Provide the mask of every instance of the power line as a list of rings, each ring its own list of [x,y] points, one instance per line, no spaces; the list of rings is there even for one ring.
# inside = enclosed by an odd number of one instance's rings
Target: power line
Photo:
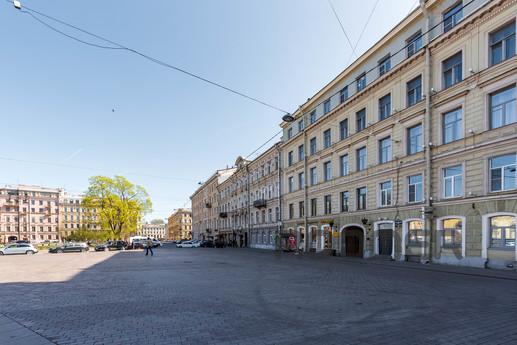
[[[283,113],[289,114],[289,112],[281,108],[259,99],[211,80],[179,67],[170,64],[161,60],[154,58],[135,49],[123,45],[99,35],[93,33],[64,21],[26,6],[19,12],[30,15],[34,19],[43,25],[57,33],[83,44],[93,47],[112,50],[124,50],[135,54],[163,67],[171,69],[189,76],[229,92],[265,106]],[[41,16],[86,34],[115,46],[116,47],[105,46],[96,44],[82,40],[74,36],[67,34],[34,15],[34,13]],[[6,2],[12,3],[11,1],[6,0]]]
[[[282,129],[273,136],[256,149],[247,156],[244,158],[246,159],[248,158],[265,146],[274,139],[280,134],[283,132],[283,129]]]
[[[328,0],[329,5],[331,8],[340,26],[343,33],[351,48],[353,49],[352,52],[351,56],[353,56],[355,54],[355,50],[351,41],[347,34],[345,29],[332,3],[331,0]]]
[[[379,0],[376,0],[376,1],[373,8],[372,9],[364,26],[354,46],[353,47],[352,53],[346,65],[348,66],[354,54],[356,54],[356,49],[368,25],[379,2]]]

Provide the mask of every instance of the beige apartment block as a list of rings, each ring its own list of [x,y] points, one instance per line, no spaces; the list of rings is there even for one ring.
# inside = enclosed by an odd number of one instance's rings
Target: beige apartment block
[[[25,240],[33,242],[41,242],[59,239],[59,204],[61,189],[46,188],[37,186],[18,185],[16,186],[7,186],[0,188],[0,243],[6,243],[18,240]]]
[[[168,218],[167,229],[167,238],[170,240],[175,240],[192,239],[192,213],[191,209],[183,208],[175,210],[173,214]]]
[[[216,171],[208,180],[203,183],[200,183],[200,187],[196,190],[190,198],[192,206],[192,238],[202,240],[215,240],[218,224],[219,215],[217,211],[218,195],[218,191],[217,187],[233,174],[236,169],[234,168],[227,168]]]
[[[168,224],[155,224],[145,223],[147,224],[142,224],[137,230],[137,235],[140,236],[148,237],[153,239],[157,239],[161,240],[166,239],[167,225]]]
[[[98,222],[97,210],[85,208],[82,204],[82,196],[72,196],[65,192],[63,192],[60,197],[60,226],[59,230],[62,238],[65,238],[80,229],[91,230],[102,230]]]
[[[427,0],[408,16],[350,66],[294,112],[294,122],[283,122],[282,161],[282,232],[295,234],[305,250],[349,256],[365,257],[380,256],[396,260],[413,260],[483,267],[513,267],[517,260],[515,241],[517,213],[517,109],[516,101],[517,63],[515,39],[517,4],[515,0],[473,1]]]

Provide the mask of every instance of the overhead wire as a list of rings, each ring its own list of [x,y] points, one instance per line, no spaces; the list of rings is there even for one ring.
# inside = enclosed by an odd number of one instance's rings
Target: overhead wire
[[[332,0],[328,0],[328,3],[331,9],[334,14],[335,18],[336,18],[343,33],[352,50],[351,56],[353,56],[355,53],[354,47],[348,35],[345,30],[343,25],[331,1]]]
[[[355,44],[353,47],[352,53],[346,65],[348,66],[349,65],[354,54],[356,54],[356,49],[370,21],[372,17],[379,2],[379,0],[376,0],[376,1],[369,15]]]
[[[153,57],[137,50],[126,46],[104,37],[86,30],[62,20],[49,15],[26,6],[23,6],[23,8],[20,12],[29,15],[43,25],[57,33],[83,44],[97,48],[113,50],[124,50],[135,54],[163,67],[171,69],[189,76],[229,92],[285,114],[289,114],[289,112],[283,109],[265,101],[224,85],[218,82],[210,80],[206,78],[182,68],[175,66],[164,61]],[[34,14],[44,17],[55,22],[86,34],[115,46],[116,47],[104,46],[85,41],[64,32],[54,27],[41,19],[36,17]],[[9,3],[13,2],[9,0],[5,1]]]

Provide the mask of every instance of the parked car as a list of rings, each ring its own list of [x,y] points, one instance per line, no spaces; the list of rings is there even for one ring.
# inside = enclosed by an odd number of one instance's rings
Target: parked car
[[[194,244],[190,241],[184,241],[175,245],[177,246],[175,247],[180,248],[190,248],[194,247]]]
[[[97,251],[106,251],[107,249],[107,244],[105,243],[100,244],[96,245],[94,250]]]
[[[201,241],[199,240],[192,240],[191,242],[194,248],[195,247],[200,247],[201,243]]]
[[[213,248],[215,246],[213,241],[209,240],[203,240],[202,242],[201,240],[200,247],[210,248]]]
[[[70,242],[58,246],[54,248],[49,249],[49,253],[55,253],[74,252],[85,252],[89,250],[89,248],[86,243],[82,243]]]
[[[109,241],[107,244],[107,249],[111,251],[112,250],[125,250],[127,246],[127,242],[120,240],[116,240],[118,241]]]
[[[38,252],[38,249],[32,245],[27,243],[12,243],[14,244],[10,244],[3,248],[0,248],[0,255],[8,255],[23,254],[30,255],[34,254]]]

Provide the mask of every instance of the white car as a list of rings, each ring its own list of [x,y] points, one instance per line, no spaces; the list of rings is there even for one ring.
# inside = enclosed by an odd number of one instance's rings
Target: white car
[[[192,243],[192,247],[200,247],[201,243],[201,241],[199,240],[193,240],[191,241]]]
[[[8,255],[23,254],[30,255],[34,254],[38,252],[38,249],[31,244],[19,243],[13,243],[15,244],[10,244],[4,247],[5,248],[0,248],[0,255]]]
[[[195,247],[195,244],[191,241],[187,241],[180,243],[176,244],[176,247],[179,248],[191,248]]]

